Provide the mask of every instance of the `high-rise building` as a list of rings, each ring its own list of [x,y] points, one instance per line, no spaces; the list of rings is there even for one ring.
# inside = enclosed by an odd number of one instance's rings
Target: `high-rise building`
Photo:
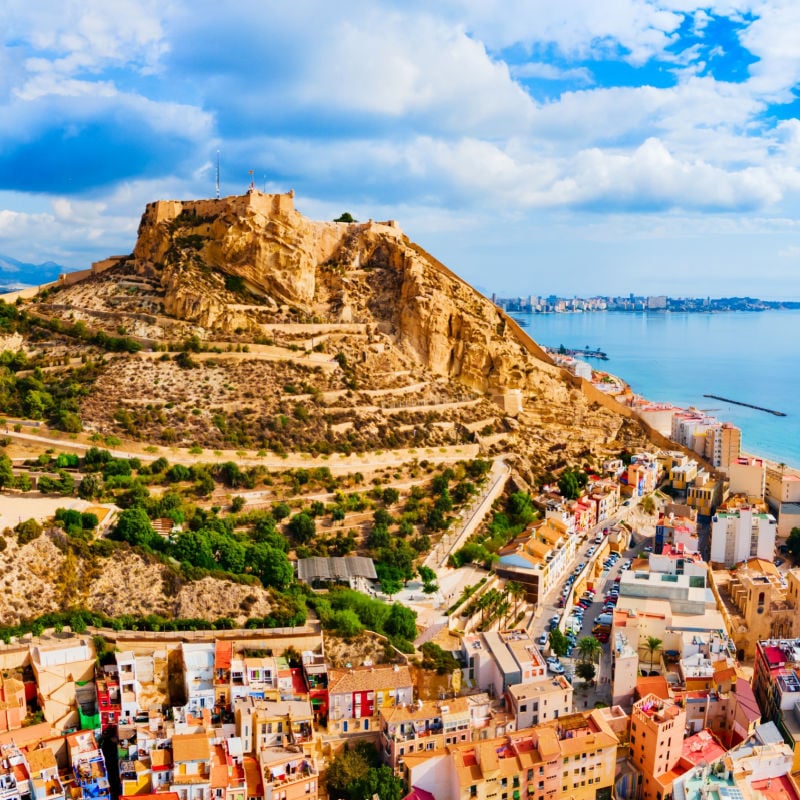
[[[718,511],[712,518],[710,560],[715,563],[730,567],[752,558],[758,558],[771,561],[774,553],[776,530],[776,520],[771,514],[760,512],[749,506],[745,506],[731,511]]]

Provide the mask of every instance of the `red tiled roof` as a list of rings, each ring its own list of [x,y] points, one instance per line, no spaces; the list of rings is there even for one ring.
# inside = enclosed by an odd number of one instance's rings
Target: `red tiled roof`
[[[767,800],[798,800],[798,790],[796,785],[789,775],[784,775],[778,777],[753,781],[750,785],[758,797]]]
[[[413,786],[411,792],[404,797],[403,800],[436,800],[435,796],[431,793]]]
[[[218,640],[215,643],[215,669],[230,669],[232,657],[232,641]]]
[[[653,694],[662,699],[666,700],[670,698],[668,684],[664,676],[653,676],[651,677],[641,677],[637,679],[636,686],[636,691],[639,697],[643,698],[649,694]]]
[[[735,686],[735,691],[740,707],[744,710],[748,720],[752,722],[759,720],[761,717],[761,712],[749,682],[745,679],[741,677],[737,679]]]
[[[696,767],[702,761],[709,764],[726,754],[726,749],[717,743],[710,732],[704,729],[683,741],[681,757]]]

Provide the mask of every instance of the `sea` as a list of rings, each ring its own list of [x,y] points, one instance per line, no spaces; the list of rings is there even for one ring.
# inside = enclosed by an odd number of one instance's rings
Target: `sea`
[[[605,370],[625,380],[635,393],[653,401],[669,402],[682,407],[694,406],[723,421],[730,421],[742,429],[742,451],[800,469],[800,310],[769,310],[756,312],[677,313],[669,312],[595,312],[535,314],[515,313],[510,314],[538,344],[553,348],[596,348],[607,354],[608,361],[586,358],[595,370]],[[783,412],[783,417],[706,397],[707,393]]]

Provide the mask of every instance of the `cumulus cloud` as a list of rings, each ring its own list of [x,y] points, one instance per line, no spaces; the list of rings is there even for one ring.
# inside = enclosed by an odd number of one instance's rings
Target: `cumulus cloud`
[[[118,0],[111,15],[102,0],[31,3],[9,0],[0,11],[0,185],[22,200],[37,192],[50,203],[43,209],[5,212],[0,236],[17,236],[45,214],[60,248],[129,247],[144,202],[163,196],[208,196],[213,190],[213,151],[222,149],[223,181],[232,193],[244,190],[252,167],[259,185],[274,190],[295,188],[307,207],[327,216],[346,206],[359,216],[406,216],[431,230],[473,230],[483,208],[547,237],[532,221],[545,211],[567,221],[633,216],[639,211],[705,215],[767,213],[789,219],[800,204],[800,124],[775,105],[791,101],[800,78],[800,10],[789,0],[607,0],[577,0],[535,5],[525,0],[354,0],[346,9],[318,0],[273,5],[251,0],[199,9],[184,0]],[[739,81],[714,79],[708,67],[724,46],[713,39],[720,18],[756,60]],[[547,102],[535,99],[537,85],[546,85]]]
[[[510,68],[512,76],[518,79],[524,79],[533,78],[550,81],[568,81],[583,84],[592,84],[593,80],[590,70],[584,67],[572,68],[561,68],[552,64],[533,61],[514,65]]]

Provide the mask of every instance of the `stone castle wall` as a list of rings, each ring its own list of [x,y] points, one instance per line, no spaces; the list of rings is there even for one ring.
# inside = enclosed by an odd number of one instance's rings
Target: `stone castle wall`
[[[280,194],[267,194],[254,190],[245,194],[217,199],[208,199],[181,201],[173,200],[161,200],[148,204],[145,213],[152,218],[155,223],[169,221],[176,218],[185,210],[192,210],[200,217],[218,216],[228,210],[244,217],[248,212],[255,212],[265,216],[285,216],[294,212],[294,191]]]

